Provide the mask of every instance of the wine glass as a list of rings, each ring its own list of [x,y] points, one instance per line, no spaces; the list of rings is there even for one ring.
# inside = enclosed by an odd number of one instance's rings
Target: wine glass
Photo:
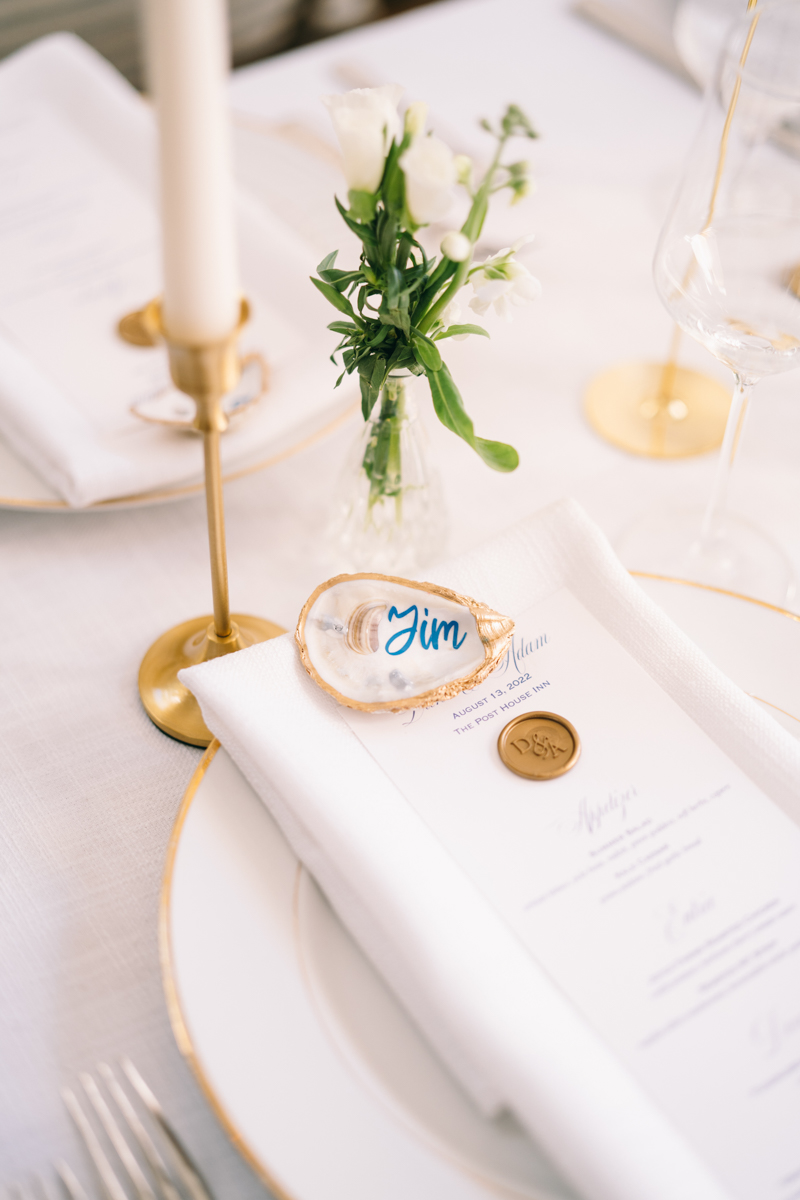
[[[785,605],[795,593],[792,569],[781,549],[751,523],[726,511],[727,486],[754,385],[765,376],[800,367],[800,19],[800,5],[794,0],[778,0],[751,8],[730,30],[707,96],[703,120],[657,246],[654,265],[655,282],[660,298],[677,323],[734,372],[735,387],[711,496],[705,511],[666,514],[641,522],[625,534],[617,548],[630,567],[688,578]]]

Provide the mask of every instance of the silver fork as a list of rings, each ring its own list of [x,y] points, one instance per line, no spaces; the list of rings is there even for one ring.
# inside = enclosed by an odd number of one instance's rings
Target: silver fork
[[[105,1063],[97,1064],[97,1073],[148,1166],[155,1186],[149,1181],[121,1130],[104,1095],[94,1078],[88,1073],[80,1074],[79,1080],[89,1105],[121,1164],[138,1200],[213,1200],[212,1194],[195,1163],[168,1122],[157,1099],[129,1059],[123,1057],[118,1065],[169,1148],[174,1171],[183,1191],[177,1186],[151,1136],[112,1069]],[[96,1170],[106,1200],[128,1200],[128,1196],[113,1169],[90,1120],[72,1089],[63,1088],[61,1095]],[[56,1170],[70,1200],[88,1200],[79,1182],[66,1162],[56,1163]]]
[[[34,1177],[36,1188],[30,1185],[17,1183],[8,1186],[5,1190],[5,1194],[15,1200],[53,1200],[53,1194],[46,1180],[37,1173]],[[81,1200],[87,1200],[84,1194]]]

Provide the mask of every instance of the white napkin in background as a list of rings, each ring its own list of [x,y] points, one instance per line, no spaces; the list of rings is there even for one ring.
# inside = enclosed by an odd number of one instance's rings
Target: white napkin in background
[[[527,952],[348,727],[338,706],[308,679],[290,635],[181,673],[201,703],[205,720],[256,789],[354,937],[389,982],[446,1063],[485,1111],[510,1106],[589,1200],[718,1200],[727,1194]],[[783,808],[800,818],[800,746],[719,672],[640,590],[617,561],[602,535],[574,502],[565,501],[520,524],[489,545],[435,573],[435,579],[514,616],[565,585],[707,734]]]
[[[69,34],[56,34],[25,48],[0,65],[0,242],[4,266],[0,282],[0,433],[14,450],[73,506],[151,490],[199,475],[203,450],[193,435],[146,424],[129,412],[131,402],[170,387],[165,348],[145,349],[126,346],[116,334],[116,321],[160,292],[160,239],[154,194],[154,128],[151,113],[135,90],[90,48]],[[271,379],[268,395],[222,441],[223,464],[252,459],[321,417],[346,405],[348,395],[332,392],[336,374],[327,357],[334,342],[325,327],[331,313],[308,279],[318,257],[301,238],[244,192],[239,194],[237,211],[243,284],[254,314],[241,339],[242,352],[258,350],[270,361]]]

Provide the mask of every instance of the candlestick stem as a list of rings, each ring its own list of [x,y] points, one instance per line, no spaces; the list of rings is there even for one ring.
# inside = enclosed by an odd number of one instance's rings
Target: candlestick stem
[[[215,632],[219,638],[228,638],[232,631],[230,614],[226,551],[220,458],[220,434],[216,429],[203,434],[209,545],[211,568]]]
[[[240,322],[226,340],[196,345],[174,340],[162,326],[159,302],[153,302],[145,312],[148,325],[158,330],[168,346],[171,376],[176,386],[196,402],[195,426],[203,434],[207,516],[214,617],[198,617],[167,630],[150,648],[142,662],[139,675],[139,693],[149,717],[161,730],[182,741],[197,745],[208,745],[212,736],[204,722],[197,701],[178,678],[179,670],[282,634],[284,628],[261,618],[230,612],[228,585],[220,447],[220,436],[228,424],[221,400],[237,383],[241,367],[237,351],[238,334],[248,315],[247,303],[243,301]]]

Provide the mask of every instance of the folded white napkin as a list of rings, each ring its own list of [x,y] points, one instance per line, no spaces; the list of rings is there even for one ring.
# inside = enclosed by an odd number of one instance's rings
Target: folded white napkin
[[[155,196],[154,124],[151,111],[135,90],[88,46],[69,34],[56,34],[32,44],[0,64],[0,158],[7,167],[0,174],[0,437],[73,507],[160,488],[202,474],[202,445],[192,434],[142,422],[129,411],[132,403],[171,388],[165,348],[141,349],[124,344],[116,333],[117,320],[161,292],[160,234]],[[308,281],[318,257],[296,234],[245,193],[238,194],[237,212],[243,285],[253,316],[241,339],[242,351],[258,351],[270,362],[269,394],[222,439],[223,465],[251,464],[305,435],[348,401],[333,391],[335,372],[326,358],[331,349],[327,305]]]
[[[289,635],[181,673],[199,700],[205,720],[255,788],[351,933],[388,981],[452,1071],[485,1111],[510,1106],[589,1200],[717,1200],[730,1195],[561,992],[375,760],[343,718],[343,710],[309,680]],[[640,590],[616,559],[602,534],[573,501],[564,501],[527,520],[470,555],[439,569],[430,577],[514,617],[565,586],[689,716],[783,809],[800,817],[800,746],[710,663]]]

